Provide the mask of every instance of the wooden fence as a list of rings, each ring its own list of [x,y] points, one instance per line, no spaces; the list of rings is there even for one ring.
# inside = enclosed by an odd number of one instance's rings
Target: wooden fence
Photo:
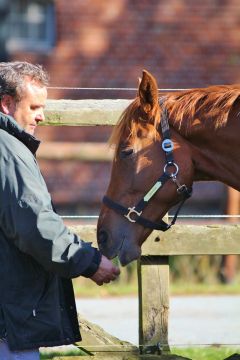
[[[209,255],[240,254],[240,225],[228,224],[230,225],[176,225],[165,233],[154,231],[149,237],[142,247],[142,256],[138,263],[139,295],[139,341],[141,353],[146,354],[160,354],[169,351],[168,340],[169,285],[169,256],[174,255]],[[44,125],[72,125],[76,126],[97,125],[115,125],[121,113],[129,103],[129,100],[48,100],[46,110],[46,120]],[[96,226],[72,226],[71,229],[80,235],[82,239],[96,243]]]

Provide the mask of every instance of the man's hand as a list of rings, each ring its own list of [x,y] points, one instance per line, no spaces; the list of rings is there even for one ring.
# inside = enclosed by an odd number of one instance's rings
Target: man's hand
[[[112,264],[113,263],[109,260],[103,255],[102,256],[101,261],[98,269],[94,275],[90,278],[92,280],[98,285],[100,286],[104,284],[102,283],[109,283],[109,282],[114,280],[118,277],[120,273],[120,269]]]

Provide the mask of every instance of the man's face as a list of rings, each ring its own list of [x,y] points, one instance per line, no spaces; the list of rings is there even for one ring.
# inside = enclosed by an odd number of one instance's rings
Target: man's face
[[[26,78],[25,87],[20,101],[16,102],[12,96],[5,95],[8,99],[7,111],[6,112],[4,106],[2,106],[5,114],[12,116],[25,131],[30,134],[33,135],[37,125],[41,121],[45,119],[43,110],[44,110],[45,105],[47,97],[47,90],[45,86],[41,86],[38,82]]]

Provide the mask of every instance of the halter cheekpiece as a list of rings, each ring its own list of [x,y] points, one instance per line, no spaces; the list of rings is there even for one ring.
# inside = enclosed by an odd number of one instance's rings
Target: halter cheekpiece
[[[164,104],[164,98],[160,98],[159,103],[160,107],[162,108],[160,125],[160,129],[162,133],[162,149],[165,153],[166,161],[163,171],[163,173],[158,179],[153,186],[139,202],[136,206],[130,207],[126,207],[112,200],[106,196],[103,197],[103,203],[107,206],[126,218],[130,222],[139,224],[146,228],[149,228],[164,231],[168,230],[171,226],[175,224],[178,215],[184,203],[192,195],[192,189],[190,189],[185,184],[181,185],[178,180],[177,177],[179,171],[179,167],[174,161],[173,151],[174,147],[171,137],[168,119],[168,112]],[[182,197],[176,212],[170,224],[168,224],[161,219],[160,222],[154,222],[141,216],[144,209],[148,204],[150,200],[158,190],[162,189],[164,185],[168,180],[172,180],[177,186],[177,193],[181,195]]]

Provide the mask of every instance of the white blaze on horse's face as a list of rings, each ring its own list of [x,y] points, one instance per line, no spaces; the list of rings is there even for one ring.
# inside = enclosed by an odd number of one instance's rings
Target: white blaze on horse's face
[[[152,160],[150,156],[149,155],[149,149],[153,141],[153,139],[147,137],[147,130],[146,128],[145,133],[141,132],[142,137],[141,138],[137,137],[132,145],[133,153],[135,164],[133,164],[135,168],[135,176],[141,173],[145,168],[149,168],[152,164]],[[120,156],[121,158],[121,153]]]
[[[143,171],[145,170],[143,169],[147,169],[151,166],[152,162],[147,156],[143,156],[140,162],[137,163],[136,170],[136,175],[140,174],[142,170]]]

